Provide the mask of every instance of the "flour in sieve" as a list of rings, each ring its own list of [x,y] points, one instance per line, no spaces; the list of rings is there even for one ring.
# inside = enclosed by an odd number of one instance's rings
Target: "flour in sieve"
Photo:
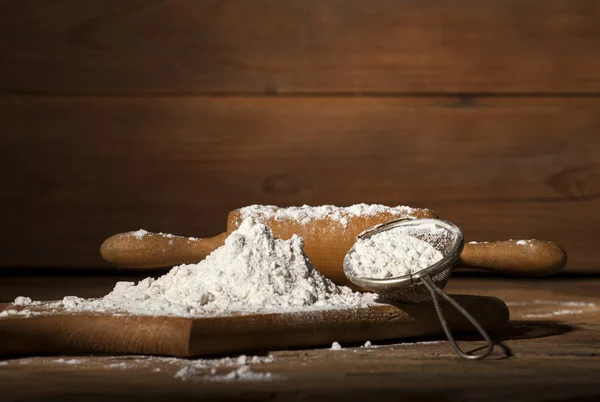
[[[252,219],[247,219],[226,239],[225,244],[214,251],[200,263],[176,266],[159,279],[147,278],[136,284],[132,282],[118,282],[111,293],[100,299],[86,299],[69,296],[52,306],[70,311],[97,311],[126,312],[142,315],[205,316],[225,315],[235,312],[284,312],[352,308],[375,304],[376,295],[369,293],[359,293],[343,286],[338,286],[320,274],[303,252],[303,238],[295,236],[288,240],[276,239],[270,228],[262,224],[255,224]],[[32,302],[28,299],[21,298],[20,303]]]
[[[426,241],[404,234],[399,230],[390,229],[376,234],[364,239],[359,239],[355,245],[354,250],[349,257],[349,267],[354,277],[382,279],[398,277],[413,274],[436,263],[443,258],[442,254]]]

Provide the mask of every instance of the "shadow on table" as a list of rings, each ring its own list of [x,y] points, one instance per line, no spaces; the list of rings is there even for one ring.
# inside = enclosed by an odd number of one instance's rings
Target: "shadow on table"
[[[496,341],[503,341],[551,337],[568,333],[575,331],[577,327],[556,321],[533,321],[517,320],[508,322],[506,327],[500,330],[490,332],[490,336]],[[470,334],[457,334],[457,339],[465,341],[474,341],[480,339],[476,334],[468,333]]]
[[[494,334],[495,338],[503,341],[510,340],[542,338],[559,335],[575,331],[578,327],[555,321],[524,321],[519,320],[509,322],[507,328]]]
[[[578,329],[574,326],[554,321],[512,321],[507,324],[507,327],[500,331],[491,332],[490,335],[494,342],[496,348],[501,352],[501,356],[495,355],[500,359],[512,357],[514,355],[510,347],[505,344],[505,341],[525,339],[533,339],[550,337],[568,333]],[[474,342],[482,339],[473,334],[460,334],[455,337],[459,341],[469,341]],[[484,346],[469,351],[472,353],[476,353],[484,348]]]

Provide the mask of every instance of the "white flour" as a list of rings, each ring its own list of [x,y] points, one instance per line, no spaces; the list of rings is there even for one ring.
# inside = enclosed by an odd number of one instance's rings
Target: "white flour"
[[[224,382],[235,381],[269,381],[278,378],[278,377],[269,372],[258,372],[254,371],[249,365],[244,365],[226,374],[220,375],[216,375],[214,372],[212,376],[203,377],[206,381],[219,382],[226,381]]]
[[[158,232],[160,233],[152,233],[148,231],[143,229],[136,230],[128,233],[137,239],[137,240],[141,240],[145,237],[149,235],[157,236],[161,236],[164,238],[171,239],[169,244],[173,245],[173,239],[186,239],[189,241],[198,241],[199,239],[195,237],[188,237],[173,235],[173,234]]]
[[[533,301],[517,302],[504,302],[508,306],[516,306],[539,305],[554,305],[558,306],[579,307],[583,307],[594,308],[597,306],[593,303],[589,302],[569,301],[549,300],[531,300]]]
[[[443,254],[427,242],[405,234],[398,230],[392,229],[375,234],[366,239],[359,239],[355,245],[354,251],[349,256],[349,268],[355,277],[383,279],[403,276],[415,273],[432,265],[442,259]]]
[[[529,307],[530,309],[535,306],[547,306],[570,307],[579,307],[577,308],[563,308],[551,311],[535,312],[524,314],[524,318],[544,318],[560,316],[581,314],[597,310],[597,306],[593,303],[588,302],[570,301],[546,300],[531,300],[533,301],[517,302],[506,302],[506,305],[510,307],[525,306]]]
[[[272,231],[260,222],[266,219],[283,219],[288,218],[307,223],[315,219],[327,219],[344,226],[354,217],[388,213],[396,217],[410,216],[418,210],[406,206],[390,207],[379,205],[358,204],[348,207],[325,206],[315,207],[306,206],[285,208],[255,205],[241,209],[242,220],[238,230],[232,232],[223,245],[199,263],[177,266],[160,278],[146,278],[138,283],[128,282],[118,282],[111,293],[100,299],[85,299],[71,296],[47,306],[74,312],[125,312],[139,315],[200,316],[228,315],[233,312],[251,313],[264,312],[287,312],[364,307],[375,304],[376,294],[352,292],[348,287],[337,286],[320,274],[312,265],[303,252],[303,239],[297,236],[286,241],[274,238]],[[16,303],[22,306],[34,306],[40,303],[24,297],[16,299]],[[130,233],[138,239],[142,239],[150,233],[142,229]],[[165,237],[174,238],[175,236],[161,233]]]
[[[333,342],[330,349],[333,350],[341,350],[343,349],[339,342],[335,341],[337,342]]]
[[[515,242],[517,245],[528,246],[533,247],[534,245],[534,241],[532,240],[519,240]]]
[[[553,311],[549,313],[535,314],[525,314],[524,317],[531,318],[541,318],[557,316],[575,314],[580,314],[585,312],[586,311],[580,309],[576,310],[563,309],[561,310]]]
[[[303,252],[303,238],[295,236],[288,240],[275,239],[270,228],[246,219],[237,230],[232,232],[223,245],[198,264],[177,266],[159,279],[147,278],[136,284],[132,282],[118,282],[111,293],[100,299],[86,299],[69,296],[52,306],[70,311],[96,311],[127,312],[141,315],[206,316],[226,315],[232,312],[284,312],[352,308],[375,304],[376,294],[354,292],[349,288],[336,285],[319,273],[312,265]],[[18,298],[18,302],[23,305],[36,303],[27,298]]]
[[[242,220],[252,217],[255,221],[263,223],[270,219],[281,220],[288,219],[307,224],[314,220],[328,219],[333,223],[338,223],[344,227],[346,227],[350,219],[361,216],[373,216],[385,213],[391,214],[394,217],[406,217],[412,215],[419,210],[406,206],[400,206],[392,207],[376,204],[358,204],[347,207],[340,207],[331,205],[317,206],[305,206],[280,208],[272,205],[254,205],[246,207],[240,209],[240,215]]]
[[[84,369],[101,370],[133,370],[138,371],[143,370],[155,372],[165,372],[182,381],[188,380],[218,382],[249,381],[272,381],[283,377],[266,371],[262,367],[274,361],[274,357],[270,355],[265,357],[242,355],[236,358],[188,359],[149,356],[89,357],[80,357],[68,359],[62,358],[48,358],[42,357],[15,359],[7,361],[0,361],[0,366],[42,364],[47,365],[63,365],[67,367],[78,367],[78,370]],[[254,368],[261,368],[262,370],[256,372]]]
[[[139,229],[139,230],[132,232],[130,233],[139,240],[143,239],[149,232],[143,229]]]

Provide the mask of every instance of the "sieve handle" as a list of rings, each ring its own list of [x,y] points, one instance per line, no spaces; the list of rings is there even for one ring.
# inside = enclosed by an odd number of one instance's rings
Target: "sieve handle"
[[[537,240],[510,240],[503,241],[480,243],[466,243],[456,267],[477,268],[498,273],[525,276],[544,276],[553,274],[561,270],[565,267],[567,260],[566,252],[558,245],[552,242]]]
[[[494,344],[488,334],[474,317],[456,301],[435,284],[429,276],[420,277],[421,282],[425,285],[431,295],[439,320],[446,335],[452,347],[461,358],[469,360],[477,360],[482,359],[488,356],[493,352]],[[482,354],[474,354],[469,352],[465,352],[459,347],[454,338],[439,303],[438,295],[442,297],[458,310],[475,328],[482,336],[488,346]]]

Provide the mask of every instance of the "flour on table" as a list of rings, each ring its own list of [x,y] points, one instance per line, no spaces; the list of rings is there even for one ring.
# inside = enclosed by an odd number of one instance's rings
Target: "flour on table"
[[[330,349],[333,350],[341,350],[343,349],[339,342],[333,342]]]
[[[27,297],[19,296],[14,300],[13,304],[21,306],[32,306],[39,305],[42,303],[39,301],[33,301],[31,298]]]
[[[60,363],[70,365],[74,365],[79,364],[83,361],[79,359],[65,359],[61,358],[54,361],[57,363]]]
[[[137,371],[144,370],[154,372],[160,372],[164,371],[171,374],[174,378],[183,381],[193,380],[222,382],[237,381],[269,381],[283,378],[282,376],[270,373],[264,370],[256,371],[255,368],[261,368],[274,361],[274,356],[248,356],[242,355],[236,358],[231,357],[203,359],[187,359],[168,357],[145,356],[89,357],[81,357],[68,359],[64,358],[52,358],[40,357],[13,359],[6,361],[0,361],[0,366],[4,366],[41,364],[59,365],[67,367],[84,367],[88,369],[133,370]]]
[[[214,372],[212,376],[201,377],[203,378],[201,379],[213,382],[230,381],[268,381],[272,380],[276,378],[272,373],[268,372],[258,372],[254,371],[249,365],[244,365],[226,374],[216,376]]]
[[[597,307],[595,303],[588,302],[572,301],[548,300],[531,300],[533,301],[515,302],[509,301],[504,303],[508,306],[516,306],[539,305],[554,305],[558,306],[579,307],[586,307],[593,308]]]
[[[4,317],[17,316],[24,316],[28,317],[31,316],[40,314],[28,309],[16,310],[18,309],[6,309],[8,310],[1,311],[0,314],[0,318]]]
[[[443,254],[427,242],[411,236],[406,235],[402,228],[379,232],[369,237],[358,240],[348,258],[348,268],[353,277],[381,279],[399,277],[413,274],[436,263],[443,258]]]
[[[305,205],[297,207],[290,207],[282,208],[270,205],[254,205],[246,207],[240,209],[240,215],[242,220],[251,218],[258,222],[264,223],[268,220],[272,219],[277,220],[291,220],[305,224],[315,220],[327,219],[344,227],[348,225],[350,219],[362,216],[374,216],[386,213],[396,218],[413,216],[418,210],[407,206],[400,206],[392,207],[376,204],[366,204],[362,203],[346,207],[342,207],[330,205],[316,206],[311,206]]]
[[[528,318],[541,318],[557,316],[576,314],[580,314],[586,312],[583,310],[579,309],[575,310],[571,309],[561,309],[563,310],[558,310],[547,313],[535,314],[525,314],[524,316]]]
[[[433,345],[440,344],[443,342],[441,341],[421,341],[419,342],[407,342],[399,343],[391,345],[389,346],[404,346],[423,345]]]
[[[271,373],[262,371],[258,372],[253,370],[253,367],[266,363],[271,363],[275,359],[271,356],[265,357],[254,356],[250,357],[241,354],[237,359],[228,357],[220,359],[207,359],[191,360],[175,373],[173,377],[184,381],[192,378],[196,379],[216,382],[227,381],[256,381],[264,380],[268,381],[279,378]],[[220,374],[217,372],[223,368],[235,368],[226,373]],[[181,361],[181,359],[175,359],[171,358],[170,362]]]
[[[596,304],[590,302],[572,301],[548,300],[532,300],[532,301],[510,302],[512,301],[505,302],[508,307],[525,306],[531,307],[534,306],[547,306],[568,307],[570,308],[559,308],[555,310],[547,312],[535,312],[524,314],[524,317],[529,318],[543,318],[556,317],[560,316],[581,314],[597,310]]]
[[[264,312],[287,312],[364,307],[375,304],[376,294],[354,292],[349,288],[336,285],[317,271],[303,252],[303,238],[295,236],[288,240],[276,239],[270,228],[262,224],[255,224],[252,219],[247,219],[226,239],[225,244],[214,251],[199,263],[176,266],[159,279],[147,278],[138,283],[128,282],[118,282],[112,292],[100,299],[85,299],[71,296],[47,306],[74,312],[124,312],[142,315],[180,316],[189,317],[228,315],[233,312],[251,313]],[[22,303],[35,303],[26,298],[17,298]]]

